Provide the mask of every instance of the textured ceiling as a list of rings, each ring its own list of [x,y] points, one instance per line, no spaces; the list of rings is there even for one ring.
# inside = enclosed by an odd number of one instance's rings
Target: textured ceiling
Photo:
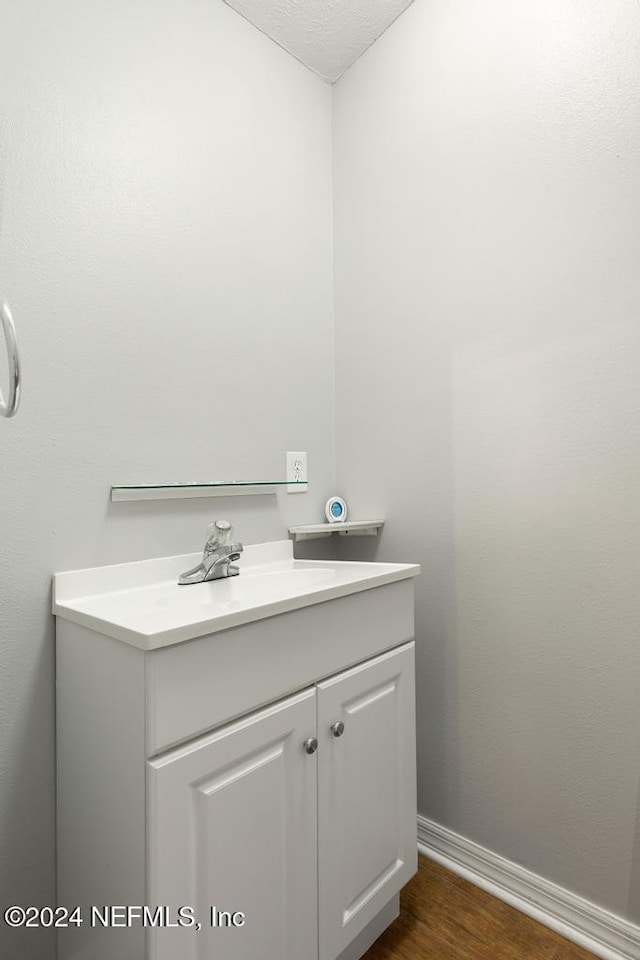
[[[413,0],[225,0],[226,3],[308,67],[330,82],[334,82],[387,28],[410,4]]]

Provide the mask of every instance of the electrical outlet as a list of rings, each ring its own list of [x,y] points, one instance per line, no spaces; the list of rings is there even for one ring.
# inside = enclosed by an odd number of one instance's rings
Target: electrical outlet
[[[297,452],[286,452],[286,467],[287,493],[302,493],[307,492],[307,453],[298,451]]]

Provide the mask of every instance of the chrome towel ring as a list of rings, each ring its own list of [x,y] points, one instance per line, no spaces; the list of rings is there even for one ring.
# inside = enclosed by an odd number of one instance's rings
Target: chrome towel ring
[[[17,411],[20,400],[20,363],[14,323],[10,309],[5,302],[0,302],[0,320],[3,328],[7,351],[9,372],[9,390],[6,401],[0,390],[0,415],[7,418],[13,417]]]

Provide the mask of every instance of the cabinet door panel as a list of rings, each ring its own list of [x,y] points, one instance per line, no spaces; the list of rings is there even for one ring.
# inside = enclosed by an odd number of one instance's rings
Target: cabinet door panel
[[[413,642],[318,685],[319,869],[319,908],[320,960],[333,960],[415,873],[417,867],[415,738],[414,646]],[[341,736],[335,737],[330,727],[339,721],[345,725]]]
[[[202,929],[151,930],[149,935],[151,960],[174,960],[178,956],[190,960],[256,960],[314,960],[317,956],[317,792],[317,760],[303,751],[303,740],[315,734],[315,691],[307,691],[148,763],[150,889],[147,901],[152,905],[170,905],[174,914],[179,906],[192,905]],[[211,926],[212,908],[229,913],[239,911],[246,916],[242,927]]]

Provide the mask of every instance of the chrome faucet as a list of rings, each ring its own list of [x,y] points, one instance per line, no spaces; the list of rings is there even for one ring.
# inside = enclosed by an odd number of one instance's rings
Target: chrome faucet
[[[235,576],[239,574],[239,568],[232,562],[239,559],[244,546],[240,543],[231,543],[232,527],[227,520],[218,520],[210,525],[203,553],[202,561],[192,569],[179,576],[178,585],[185,585],[198,583]]]

